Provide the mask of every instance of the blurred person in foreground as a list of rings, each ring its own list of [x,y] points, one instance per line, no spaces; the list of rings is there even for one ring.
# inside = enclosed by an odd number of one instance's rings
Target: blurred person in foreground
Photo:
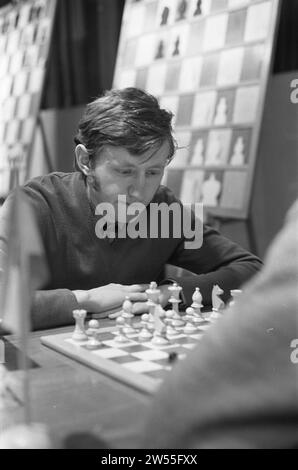
[[[186,359],[179,362],[173,372],[158,392],[149,411],[140,447],[152,448],[298,448],[298,200],[288,213],[285,226],[276,237],[267,253],[264,269],[244,287],[243,295],[225,312],[221,320],[212,327]]]

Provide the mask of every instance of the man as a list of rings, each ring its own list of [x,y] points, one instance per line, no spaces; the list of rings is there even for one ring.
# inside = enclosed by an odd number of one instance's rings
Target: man
[[[197,274],[196,278],[182,284],[186,292],[186,301],[191,301],[191,294],[196,286],[200,287],[205,305],[210,303],[212,286],[217,283],[227,292],[233,288],[237,288],[261,267],[260,260],[208,227],[204,228],[203,244],[200,248],[186,249],[184,233],[173,237],[176,221],[172,221],[170,235],[162,239],[159,229],[157,237],[121,237],[124,229],[134,222],[135,218],[129,215],[129,207],[133,204],[142,205],[150,226],[149,207],[154,203],[169,205],[175,201],[182,209],[181,204],[167,188],[160,186],[165,168],[174,155],[175,145],[171,125],[172,114],[161,108],[153,96],[133,87],[121,90],[113,90],[88,105],[80,122],[75,142],[76,172],[66,174],[57,173],[35,178],[21,188],[33,205],[48,258],[51,275],[51,280],[44,290],[36,292],[32,313],[34,328],[63,325],[72,321],[72,310],[79,307],[97,313],[120,306],[127,294],[134,303],[134,313],[141,313],[147,310],[145,289],[150,281],[154,280],[162,284],[164,265],[168,263],[185,268]],[[7,216],[11,200],[10,196],[3,206],[0,226],[3,252],[5,252]],[[103,207],[114,210],[117,224],[104,215]],[[166,303],[169,295],[166,285],[160,285],[162,292],[162,304]],[[123,223],[123,208],[127,219]],[[197,222],[193,216],[192,223]]]
[[[298,200],[289,214],[286,227],[280,232],[267,254],[264,269],[248,284],[244,287],[242,295],[215,326],[209,330],[196,347],[177,367],[160,390],[150,408],[141,444],[144,448],[298,448],[298,245],[297,241],[298,227]]]

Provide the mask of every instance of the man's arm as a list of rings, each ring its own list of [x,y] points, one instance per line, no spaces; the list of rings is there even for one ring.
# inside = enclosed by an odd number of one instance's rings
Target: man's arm
[[[68,324],[72,322],[72,310],[79,307],[75,297],[71,291],[67,289],[59,289],[55,290],[37,290],[33,296],[31,309],[32,323],[33,329],[41,329]],[[12,195],[10,195],[0,209],[0,289],[3,289],[5,274],[5,267],[7,262],[9,238],[9,221],[12,204]],[[22,244],[22,232],[17,234]],[[41,231],[40,224],[38,224],[39,231]]]
[[[109,309],[122,304],[126,296],[129,295],[132,301],[144,301],[148,298],[144,292],[148,285],[139,285],[125,286],[117,284],[112,284],[84,291],[72,291],[66,288],[42,290],[37,290],[33,295],[31,309],[32,329],[42,329],[56,327],[73,323],[72,310],[82,308],[92,313],[98,313],[108,311]],[[4,289],[5,267],[7,263],[9,236],[9,222],[12,200],[11,195],[0,209],[0,289]],[[35,211],[39,231],[42,238],[47,231],[46,222],[46,217],[42,218],[42,200],[39,204]],[[18,236],[22,244],[22,232]]]
[[[261,260],[238,245],[220,234],[214,229],[204,225],[203,236],[203,242],[201,248],[191,249],[185,248],[185,238],[181,241],[173,256],[169,259],[168,263],[188,270],[198,275],[197,276],[177,279],[183,288],[184,295],[188,304],[192,303],[191,297],[196,287],[199,287],[201,291],[204,305],[211,305],[211,294],[213,286],[217,283],[224,291],[223,300],[228,300],[230,289],[236,289],[240,287],[261,269],[262,264]]]

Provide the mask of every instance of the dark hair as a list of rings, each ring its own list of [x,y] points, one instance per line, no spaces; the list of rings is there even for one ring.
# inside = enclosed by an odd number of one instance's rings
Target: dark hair
[[[76,144],[83,144],[86,148],[91,158],[95,156],[102,146],[106,145],[121,146],[133,154],[139,155],[154,147],[158,148],[163,144],[165,140],[168,140],[170,148],[168,159],[169,162],[172,158],[176,149],[176,143],[172,133],[172,129],[171,122],[173,114],[165,109],[161,109],[157,100],[155,97],[137,88],[130,87],[123,89],[106,91],[103,96],[98,98],[87,105],[84,113],[79,123],[78,130],[74,140]],[[79,170],[76,162],[75,164],[76,169]]]

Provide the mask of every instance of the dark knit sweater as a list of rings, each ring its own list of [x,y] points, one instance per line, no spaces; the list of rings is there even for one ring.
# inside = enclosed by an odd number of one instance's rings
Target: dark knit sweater
[[[158,281],[162,279],[164,267],[167,263],[184,268],[199,275],[180,280],[187,300],[191,303],[191,295],[196,285],[200,287],[204,305],[209,304],[211,300],[211,291],[214,284],[218,284],[227,292],[238,287],[252,276],[261,266],[260,260],[223,236],[210,227],[205,227],[202,247],[198,249],[184,249],[184,237],[163,239],[159,238],[115,239],[112,244],[106,239],[99,239],[95,233],[95,225],[99,218],[95,214],[87,196],[85,181],[81,173],[54,173],[33,179],[23,186],[23,190],[28,196],[34,207],[48,260],[51,275],[51,279],[45,289],[36,293],[32,313],[35,328],[61,325],[72,322],[72,309],[79,307],[71,290],[94,288],[112,283],[126,284],[147,283],[154,280]],[[167,188],[161,186],[152,201],[171,203],[177,200]],[[11,199],[9,196],[1,210],[0,229],[0,240],[5,238],[7,214]]]

